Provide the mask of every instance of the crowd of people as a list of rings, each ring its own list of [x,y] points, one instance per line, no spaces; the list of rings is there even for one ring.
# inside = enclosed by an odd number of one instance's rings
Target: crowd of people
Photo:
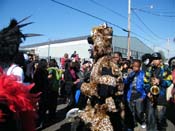
[[[15,76],[15,81],[22,84],[29,85],[33,83],[34,83],[34,85],[29,92],[29,93],[34,94],[39,94],[38,98],[39,98],[37,102],[35,104],[36,108],[35,109],[36,117],[34,118],[35,123],[34,124],[36,128],[42,128],[46,122],[47,111],[48,111],[49,121],[53,122],[57,119],[56,110],[58,102],[58,97],[62,98],[65,104],[68,104],[68,109],[70,109],[76,105],[74,104],[78,104],[78,100],[76,101],[74,98],[76,93],[78,99],[78,93],[75,92],[80,88],[82,82],[84,81],[88,81],[89,79],[90,74],[91,62],[86,60],[84,60],[82,64],[77,54],[76,55],[69,58],[67,53],[65,53],[63,58],[60,61],[61,65],[58,65],[56,60],[54,59],[50,59],[49,61],[46,59],[40,59],[34,54],[27,54],[20,52],[18,52],[13,59],[13,61],[9,64],[8,68],[0,68],[1,72],[0,76],[4,74],[8,76]],[[3,121],[3,116],[0,117]],[[84,102],[80,103],[84,105]],[[4,128],[2,125],[2,129]],[[21,129],[16,129],[19,130]]]
[[[171,121],[171,122],[175,123],[174,118],[169,118],[167,110],[167,106],[171,106],[171,110],[175,110],[175,97],[174,78],[175,80],[174,72],[175,66],[174,62],[175,58],[170,59],[168,64],[164,64],[162,58],[161,54],[159,52],[155,52],[151,54],[144,54],[140,60],[137,59],[129,60],[122,58],[122,54],[119,52],[114,52],[112,55],[113,62],[119,67],[123,77],[124,89],[124,93],[117,99],[124,104],[125,108],[124,110],[125,114],[124,119],[121,118],[117,119],[121,122],[116,122],[118,130],[131,131],[140,124],[142,128],[146,128],[146,130],[151,131],[165,131],[167,126],[167,116]],[[76,91],[73,91],[74,89],[76,90],[80,87],[78,83],[82,83],[79,80],[79,76],[78,79],[73,81],[73,86],[67,86],[72,88],[73,97],[70,99],[75,100],[76,98]],[[77,107],[80,109],[84,109],[86,104],[81,104],[78,106],[74,103],[71,108]],[[87,98],[80,93],[82,97],[78,100],[86,102]],[[77,72],[76,70],[73,71]],[[67,80],[69,79],[64,79]],[[120,117],[122,116],[117,116]]]
[[[63,58],[60,61],[61,65],[58,65],[55,59],[40,59],[32,54],[24,54],[18,51],[18,46],[16,46],[16,50],[12,50],[13,46],[6,47],[11,48],[4,53],[1,49],[0,58],[0,130],[4,131],[9,130],[23,131],[24,130],[35,131],[38,127],[42,128],[46,121],[47,114],[49,116],[49,120],[54,121],[58,116],[56,114],[57,103],[58,97],[62,97],[67,105],[66,110],[68,111],[73,108],[85,109],[89,97],[83,93],[81,87],[83,83],[89,83],[94,76],[91,76],[91,72],[96,70],[92,70],[97,61],[98,57],[95,57],[95,61],[81,60],[76,51],[69,57],[68,53],[65,53]],[[102,100],[102,96],[106,98],[105,94],[110,95],[114,98],[114,103],[116,106],[115,113],[108,112],[114,130],[131,131],[139,124],[140,124],[142,128],[146,128],[149,131],[165,131],[167,126],[167,106],[170,105],[171,109],[175,111],[175,57],[169,60],[168,65],[164,64],[161,54],[158,51],[151,54],[144,54],[140,60],[138,59],[129,60],[122,58],[122,54],[119,52],[114,52],[110,55],[111,61],[110,65],[115,65],[121,73],[122,77],[118,81],[122,82],[123,88],[116,92],[115,87],[105,85],[105,83],[99,87],[97,91],[101,98],[90,96],[91,104],[95,103],[103,103],[105,99]],[[111,69],[105,68],[101,71],[104,75],[109,74],[113,76]],[[18,23],[15,23],[15,27],[18,27],[18,29],[16,33],[20,35],[15,44],[18,45],[21,41],[21,33],[19,33]],[[0,41],[1,47],[5,47],[3,41]],[[174,117],[170,120],[175,124]],[[8,27],[13,29],[13,23]],[[5,37],[1,32],[1,38]],[[5,43],[8,45],[15,43]],[[106,90],[105,88],[111,88]]]
[[[148,131],[158,130],[163,131],[161,130],[166,130],[167,124],[166,120],[167,116],[166,108],[168,104],[174,105],[174,81],[173,83],[174,77],[173,73],[174,71],[175,65],[171,62],[174,60],[170,58],[169,65],[164,64],[162,58],[161,54],[159,52],[155,52],[151,54],[145,54],[143,55],[141,60],[137,60],[129,61],[128,60],[122,61],[121,58],[121,54],[122,53],[118,52],[114,54],[114,59],[119,66],[121,66],[121,70],[123,74],[123,78],[125,85],[125,91],[126,89],[124,96],[127,103],[128,109],[131,111],[126,111],[130,117],[127,117],[127,120],[131,118],[133,119],[128,123],[130,124],[126,123],[126,126],[132,127],[132,131],[134,127],[137,126],[137,123],[140,123],[142,128],[147,128]],[[172,90],[168,93],[167,91],[168,89]]]

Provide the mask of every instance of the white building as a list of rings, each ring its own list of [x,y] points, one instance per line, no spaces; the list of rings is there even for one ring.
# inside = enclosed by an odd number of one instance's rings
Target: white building
[[[82,37],[77,37],[73,38],[58,40],[50,41],[42,43],[34,44],[31,45],[21,46],[21,49],[26,50],[35,50],[35,53],[39,55],[41,58],[45,58],[49,56],[56,58],[60,58],[63,57],[64,53],[68,53],[70,57],[71,55],[75,50],[79,55],[81,59],[82,58],[88,59],[90,55],[89,54],[88,49],[90,49],[90,45],[88,44],[87,39],[88,36],[80,36]],[[145,53],[152,53],[153,51],[151,48],[146,45],[136,37],[131,37],[131,56],[134,58],[139,58]],[[123,58],[127,56],[127,37],[123,36],[113,36],[113,47],[114,51],[119,51],[123,54]]]

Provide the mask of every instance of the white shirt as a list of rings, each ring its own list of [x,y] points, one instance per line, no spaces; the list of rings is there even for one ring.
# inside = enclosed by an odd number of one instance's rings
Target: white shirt
[[[22,68],[15,64],[11,65],[7,71],[7,73],[5,74],[10,75],[14,75],[17,79],[18,82],[22,83],[24,79],[24,73]]]

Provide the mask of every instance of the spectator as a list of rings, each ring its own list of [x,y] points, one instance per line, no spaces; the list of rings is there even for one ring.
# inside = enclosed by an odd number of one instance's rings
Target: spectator
[[[46,70],[48,70],[49,86],[50,91],[49,96],[49,117],[52,121],[53,120],[56,118],[56,114],[57,100],[58,95],[59,81],[61,77],[61,73],[60,75],[58,72],[57,64],[55,59],[51,59],[49,63],[49,68]]]
[[[172,78],[173,83],[173,87],[167,90],[167,92],[169,92],[170,97],[171,97],[167,105],[167,116],[168,120],[170,120],[175,126],[175,118],[172,114],[174,113],[175,109],[175,57],[173,57],[169,60],[168,64],[169,62],[169,67],[171,68]]]
[[[132,121],[129,121],[131,122],[133,121],[134,126],[138,125],[137,124],[137,122],[139,122],[141,123],[143,128],[145,128],[146,124],[145,124],[143,108],[144,103],[143,102],[146,96],[143,85],[144,85],[144,73],[141,69],[140,71],[141,66],[141,62],[138,60],[134,60],[133,63],[133,70],[124,81],[126,82],[124,83],[128,85],[127,99],[129,106],[130,111],[131,109],[132,114]],[[132,125],[130,128],[132,129]]]
[[[68,107],[68,109],[74,107],[75,105],[75,95],[76,87],[78,83],[79,81],[80,83],[80,80],[76,74],[75,69],[75,65],[74,67],[72,62],[67,62],[65,66],[64,78],[65,84],[65,88],[69,102]]]
[[[32,89],[31,92],[33,93],[42,92],[41,96],[40,94],[39,107],[38,114],[39,116],[37,126],[42,127],[45,121],[46,116],[46,112],[48,109],[49,101],[48,97],[49,99],[49,92],[50,94],[49,85],[48,77],[47,66],[47,61],[45,59],[41,59],[38,64],[38,66],[34,75],[34,81],[35,85]]]
[[[142,70],[145,72],[148,70],[151,65],[152,59],[152,58],[151,54],[147,53],[141,56],[143,57],[141,57],[142,63]]]
[[[69,57],[68,53],[65,53],[63,58],[61,58],[61,68],[64,69],[65,69],[65,65],[66,61],[70,60],[69,59]]]
[[[15,57],[11,65],[7,71],[7,75],[12,75],[16,76],[18,82],[22,83],[24,80],[24,70],[22,69],[25,69],[25,62],[24,58],[23,53],[19,52]]]
[[[121,67],[122,59],[122,53],[120,52],[114,52],[113,55],[113,61],[115,64],[119,66],[119,69]]]
[[[77,76],[80,78],[80,82],[76,85],[78,85],[77,88],[75,95],[76,104],[76,108],[77,106],[80,110],[81,109],[85,108],[86,104],[87,98],[84,94],[81,93],[80,88],[83,82],[90,82],[90,74],[91,70],[90,63],[89,61],[84,61],[82,65],[81,66],[80,70],[77,72]]]
[[[77,55],[75,50],[71,56],[71,59],[75,57]]]
[[[121,69],[123,77],[124,78],[126,78],[131,71],[132,70],[131,67],[131,62],[129,60],[125,60],[122,62]]]

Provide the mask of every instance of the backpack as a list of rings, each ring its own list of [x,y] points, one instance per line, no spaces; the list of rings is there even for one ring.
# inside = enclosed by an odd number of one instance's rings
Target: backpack
[[[60,87],[60,82],[61,74],[58,69],[54,67],[51,67],[47,69],[49,74],[53,75],[52,76],[51,80],[50,78],[49,81],[49,86],[52,91],[58,91],[59,85]]]

